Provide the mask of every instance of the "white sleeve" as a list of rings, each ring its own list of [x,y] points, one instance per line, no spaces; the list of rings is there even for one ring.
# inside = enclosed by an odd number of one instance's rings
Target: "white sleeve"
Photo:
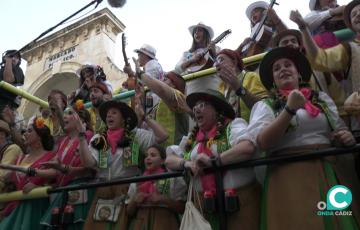
[[[126,200],[125,201],[125,202],[127,205],[130,201],[135,195],[137,191],[137,187],[136,183],[131,183],[128,190],[128,196]]]
[[[324,11],[312,11],[307,15],[304,18],[305,21],[308,25],[311,32],[313,32],[326,20],[330,18],[331,18],[330,11],[328,10]]]
[[[146,74],[147,74],[153,78],[160,80],[162,80],[164,74],[161,66],[156,60],[152,60],[146,64],[145,70]]]
[[[263,101],[258,101],[253,107],[251,111],[249,125],[247,129],[248,131],[248,135],[251,135],[251,140],[255,140],[254,141],[253,143],[257,145],[256,142],[257,137],[260,132],[272,122],[275,118],[272,108],[271,108]]]
[[[250,135],[248,135],[247,130],[247,126],[248,126],[245,120],[241,118],[235,118],[231,123],[230,129],[229,142],[231,146],[233,146],[237,144],[241,141],[243,140],[247,140],[252,141]]]
[[[99,161],[98,157],[99,155],[99,151],[93,147],[92,146],[91,144],[94,140],[95,139],[99,137],[100,135],[101,134],[97,134],[93,136],[90,141],[88,147],[90,151],[91,155],[95,160],[98,166]]]
[[[142,129],[136,128],[135,139],[136,137],[139,144],[140,148],[142,152],[146,152],[144,151],[149,147],[154,144],[156,144],[156,139],[154,134],[153,131],[149,130]]]
[[[186,146],[188,140],[188,136],[183,136],[181,141],[180,141],[179,145],[172,145],[167,147],[166,150],[166,154],[168,155],[173,154],[178,156],[182,158],[184,157],[185,150],[185,146]]]
[[[182,75],[185,71],[186,70],[182,68],[181,65],[186,61],[191,58],[191,53],[187,51],[185,52],[184,52],[180,60],[176,65],[175,68],[175,72],[180,75]]]
[[[329,114],[331,119],[334,124],[335,128],[335,130],[346,129],[348,129],[347,128],[344,122],[340,117],[336,106],[334,102],[327,94],[323,92],[319,92],[319,99],[320,99],[326,103],[329,109]]]

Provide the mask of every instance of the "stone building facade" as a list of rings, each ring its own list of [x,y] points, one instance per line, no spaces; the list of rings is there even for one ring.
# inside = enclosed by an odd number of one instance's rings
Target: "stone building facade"
[[[25,82],[22,88],[29,93],[46,101],[48,93],[53,89],[57,89],[62,90],[65,94],[69,94],[79,87],[79,77],[75,74],[83,64],[96,64],[102,66],[106,75],[108,80],[112,83],[114,89],[120,88],[122,82],[128,77],[114,63],[115,47],[117,35],[123,31],[125,26],[109,9],[105,8],[77,22],[66,27],[55,33],[40,40],[22,53],[23,58],[27,61],[27,66],[25,74]],[[39,110],[39,106],[27,100],[23,100],[19,112],[23,114],[26,121],[28,119]]]

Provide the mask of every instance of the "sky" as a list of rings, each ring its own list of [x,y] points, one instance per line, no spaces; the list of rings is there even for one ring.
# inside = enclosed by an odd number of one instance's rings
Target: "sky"
[[[165,71],[169,71],[173,69],[184,51],[190,48],[192,39],[187,27],[202,22],[212,27],[215,33],[215,37],[230,28],[233,32],[218,45],[222,48],[236,49],[243,39],[250,36],[250,23],[245,14],[246,7],[255,0],[150,0],[128,0],[122,8],[113,8],[104,0],[95,10],[93,5],[76,16],[71,22],[57,28],[54,32],[69,25],[79,19],[106,7],[110,9],[126,26],[125,31],[127,42],[126,50],[129,57],[137,57],[133,50],[140,47],[145,43],[152,45],[157,51],[157,58]],[[59,1],[49,0],[24,0],[10,1],[0,0],[0,20],[2,24],[1,29],[0,50],[1,54],[8,49],[19,49],[39,36],[40,34],[88,4],[91,0],[63,0]],[[309,13],[309,0],[276,0],[279,5],[273,6],[276,12],[289,28],[297,28],[289,19],[290,10],[298,9],[303,16]],[[117,38],[114,62],[122,69],[124,64],[121,51],[121,33]],[[338,0],[339,5],[347,4],[351,0]],[[26,69],[25,61],[21,68]]]

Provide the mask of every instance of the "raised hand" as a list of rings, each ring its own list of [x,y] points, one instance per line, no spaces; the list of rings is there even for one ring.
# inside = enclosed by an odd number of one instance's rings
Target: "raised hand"
[[[134,73],[130,65],[125,65],[123,69],[124,72],[130,76],[134,76]]]
[[[299,28],[304,27],[308,26],[307,25],[305,21],[302,16],[298,10],[292,10],[290,13],[290,20],[291,20],[298,25]]]
[[[134,110],[136,114],[139,121],[143,121],[145,117],[145,112],[144,112],[142,104],[138,102],[135,102],[135,106]]]
[[[140,65],[138,59],[137,59],[134,57],[132,57],[132,59],[135,65],[135,69],[136,73],[140,73],[141,72]]]
[[[291,91],[288,97],[287,102],[288,107],[292,109],[297,110],[303,107],[304,107],[306,100],[304,96],[299,90],[296,89]]]
[[[346,6],[347,5],[341,5],[343,6],[339,6],[334,8],[330,8],[329,11],[330,15],[332,16],[336,16],[343,15],[344,10]]]
[[[216,62],[215,66],[218,74],[221,79],[234,90],[237,90],[240,86],[240,82],[238,78],[237,77],[237,73],[236,68],[235,66],[225,62],[226,61],[218,61],[220,62]]]
[[[86,131],[86,124],[83,122],[81,120],[78,114],[77,113],[73,113],[74,118],[75,122],[75,127],[78,133],[85,133]]]

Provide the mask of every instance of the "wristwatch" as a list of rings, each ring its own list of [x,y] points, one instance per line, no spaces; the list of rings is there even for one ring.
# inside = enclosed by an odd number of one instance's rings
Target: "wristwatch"
[[[245,96],[246,94],[246,89],[242,86],[240,86],[235,92],[236,95],[242,97],[240,96]]]

